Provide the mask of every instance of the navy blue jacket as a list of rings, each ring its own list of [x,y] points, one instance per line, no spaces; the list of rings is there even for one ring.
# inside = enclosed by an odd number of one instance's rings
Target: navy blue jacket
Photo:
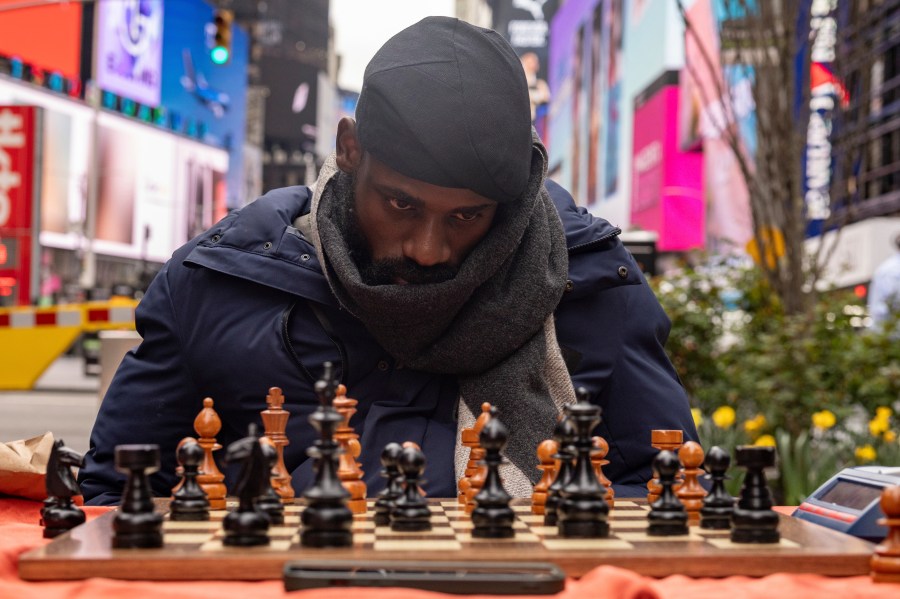
[[[383,487],[379,458],[384,445],[392,441],[415,440],[427,455],[425,490],[433,497],[455,497],[454,459],[457,389],[454,377],[403,369],[380,347],[360,322],[339,307],[324,277],[313,246],[291,223],[310,209],[311,193],[305,186],[277,189],[229,216],[175,252],[149,288],[136,310],[136,326],[144,341],[124,358],[100,407],[79,481],[88,504],[117,503],[125,477],[114,469],[114,446],[129,443],[155,443],[161,447],[162,468],[150,478],[155,495],[168,496],[176,481],[174,452],[180,438],[196,435],[192,425],[205,397],[212,397],[223,425],[216,439],[224,446],[247,434],[248,422],[259,422],[269,387],[282,387],[290,415],[285,459],[298,495],[311,482],[311,461],[305,453],[317,436],[306,418],[318,405],[312,388],[326,360],[337,364],[349,395],[360,402],[351,424],[360,436],[362,464],[370,495]],[[603,421],[596,433],[608,440],[610,464],[603,471],[615,483],[619,497],[643,495],[655,450],[650,447],[650,429],[683,429],[686,439],[697,439],[686,395],[663,349],[671,324],[612,225],[576,206],[567,192],[550,181],[547,185],[565,227],[570,257],[570,282],[555,314],[558,338],[575,384],[586,387],[602,410]],[[223,467],[228,485],[235,473]]]

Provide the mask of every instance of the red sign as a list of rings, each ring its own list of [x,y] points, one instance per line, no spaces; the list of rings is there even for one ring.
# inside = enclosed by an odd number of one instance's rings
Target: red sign
[[[36,250],[34,245],[35,204],[34,200],[35,164],[37,137],[38,108],[27,106],[0,106],[0,249],[0,306],[11,305],[27,305],[31,303],[31,286],[37,284],[32,265]]]
[[[80,66],[82,31],[82,4],[77,2],[67,2],[49,3],[45,6],[38,6],[38,2],[32,2],[30,6],[22,6],[28,3],[17,0],[0,0],[0,54],[19,57],[25,62],[47,71],[60,71],[64,76],[77,79],[80,77]]]

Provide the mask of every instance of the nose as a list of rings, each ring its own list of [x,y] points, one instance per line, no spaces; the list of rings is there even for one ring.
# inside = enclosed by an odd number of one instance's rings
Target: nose
[[[417,224],[406,238],[403,244],[404,256],[412,260],[421,266],[427,267],[450,262],[451,250],[443,224],[436,217]]]

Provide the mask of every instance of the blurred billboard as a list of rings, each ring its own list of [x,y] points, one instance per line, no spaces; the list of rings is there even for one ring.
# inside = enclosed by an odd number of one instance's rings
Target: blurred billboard
[[[76,79],[80,77],[80,64],[82,33],[82,5],[77,2],[63,2],[46,6],[14,7],[23,5],[22,0],[0,0],[0,10],[4,11],[0,20],[0,53],[9,56],[16,56],[26,62],[48,71],[59,71],[63,76]]]

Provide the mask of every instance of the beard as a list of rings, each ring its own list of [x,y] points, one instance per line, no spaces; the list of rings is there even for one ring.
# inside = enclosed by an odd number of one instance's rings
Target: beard
[[[372,257],[370,244],[359,223],[354,209],[355,197],[353,191],[356,182],[352,180],[347,208],[340,225],[348,245],[350,255],[356,264],[363,282],[370,286],[398,284],[399,279],[410,284],[431,284],[444,282],[454,278],[459,268],[449,264],[439,264],[432,266],[423,266],[406,257],[387,258],[376,260]]]

